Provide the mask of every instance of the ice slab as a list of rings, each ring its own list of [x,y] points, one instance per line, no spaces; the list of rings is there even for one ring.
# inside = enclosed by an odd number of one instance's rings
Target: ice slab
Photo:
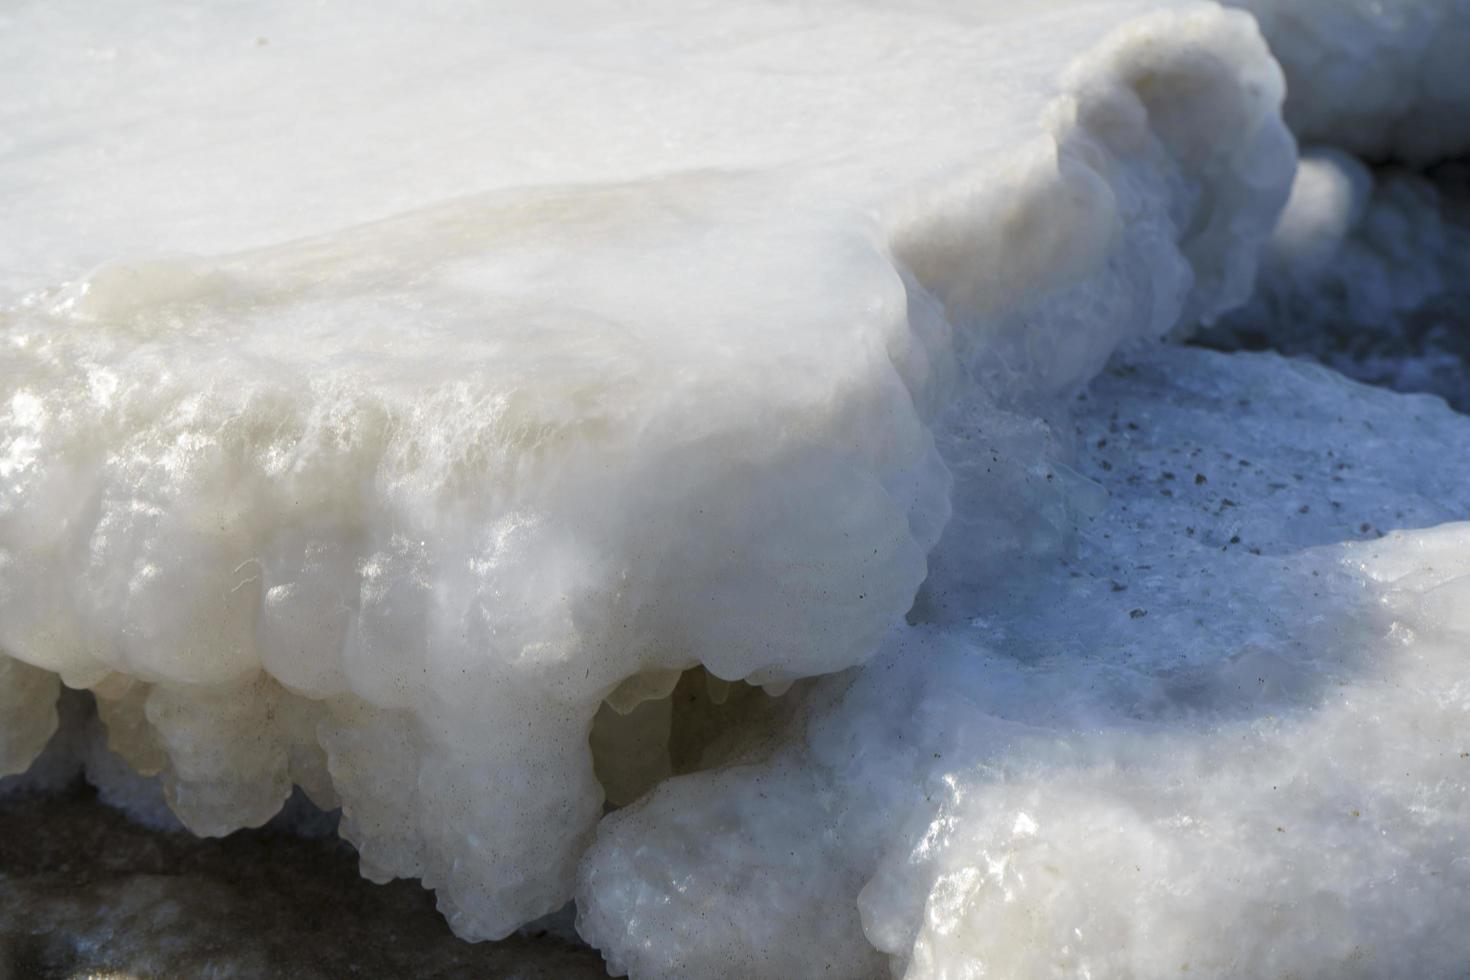
[[[1282,81],[1250,18],[1202,2],[1071,2],[1048,4],[727,4],[255,5],[249,8],[35,4],[8,9],[0,41],[13,93],[1,104],[0,242],[0,644],[9,673],[93,690],[113,751],[163,784],[170,807],[197,834],[265,822],[297,786],[342,818],[369,877],[421,877],[464,937],[496,937],[564,903],[603,802],[587,739],[604,698],[628,708],[684,668],[773,688],[865,661],[912,603],[960,482],[971,541],[994,500],[1011,507],[1028,483],[988,483],[966,441],[997,403],[1074,389],[1125,340],[1154,337],[1242,300],[1294,166],[1293,145],[1278,117]],[[28,696],[2,719],[8,766],[25,760],[55,721]]]

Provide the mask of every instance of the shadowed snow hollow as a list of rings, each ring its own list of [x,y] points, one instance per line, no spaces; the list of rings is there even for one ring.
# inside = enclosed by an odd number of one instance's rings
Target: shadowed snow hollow
[[[1289,201],[1265,254],[1258,292],[1247,305],[1227,315],[1204,339],[1220,347],[1267,345],[1283,353],[1310,355],[1352,377],[1406,391],[1426,391],[1440,395],[1461,411],[1470,410],[1470,177],[1470,166],[1449,163],[1426,176],[1388,167],[1375,172],[1338,150],[1320,149],[1303,154]]]
[[[170,807],[195,833],[218,834],[269,820],[297,784],[322,807],[337,806],[369,877],[422,877],[461,936],[491,938],[564,903],[604,803],[588,740],[600,704],[628,711],[668,693],[686,669],[775,689],[867,661],[913,604],[956,493],[955,531],[936,560],[970,588],[997,564],[1099,502],[1083,476],[1063,473],[1057,516],[1027,503],[1044,470],[990,470],[981,446],[992,424],[1044,468],[1051,438],[1013,404],[1076,389],[1126,340],[1154,338],[1241,301],[1293,171],[1293,143],[1278,119],[1282,81],[1250,18],[1203,2],[1077,0],[1030,10],[1018,4],[674,4],[415,7],[272,4],[246,9],[104,11],[73,2],[8,13],[1,60],[30,81],[0,112],[9,150],[0,162],[0,268],[0,650],[0,763],[21,769],[53,729],[56,680],[93,691],[113,749],[140,773],[159,775]],[[599,858],[584,881],[591,933],[624,963],[642,919],[619,935],[606,916],[629,893]],[[827,925],[852,939],[857,905]]]

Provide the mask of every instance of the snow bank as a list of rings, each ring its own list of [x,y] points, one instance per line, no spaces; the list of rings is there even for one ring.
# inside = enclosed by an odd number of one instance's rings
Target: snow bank
[[[898,627],[869,666],[818,683],[798,723],[802,734],[767,760],[667,781],[642,802],[606,817],[581,871],[579,926],[617,969],[640,977],[955,976],[1452,976],[1470,956],[1461,922],[1470,872],[1459,844],[1470,830],[1464,656],[1470,637],[1470,524],[1406,531],[1470,514],[1470,421],[1433,399],[1362,388],[1318,367],[1269,356],[1158,348],[1124,359],[1078,404],[1073,453],[1052,459],[1053,471],[1091,482],[1111,500],[1039,574],[1000,580],[965,600],[971,619]],[[1032,462],[1001,449],[995,467],[1024,470]]]
[[[1465,0],[1226,0],[1229,4],[1253,11],[1289,82],[1285,116],[1294,133],[1304,142],[1331,143],[1373,160],[1394,159],[1418,166],[1470,152],[1470,69],[1464,54],[1470,50],[1470,3]]]
[[[913,602],[959,481],[971,533],[1024,483],[986,483],[964,442],[992,399],[1071,389],[1096,371],[1118,344],[1216,313],[1248,293],[1256,251],[1285,195],[1294,153],[1277,116],[1282,81],[1248,17],[1192,2],[1070,3],[1024,12],[1007,3],[913,7],[646,4],[627,10],[429,5],[412,11],[281,4],[191,12],[64,3],[11,11],[1,61],[29,82],[2,110],[12,148],[0,170],[0,282],[15,295],[0,319],[0,609],[6,769],[20,768],[50,733],[52,676],[94,692],[113,752],[163,784],[170,807],[198,834],[264,823],[298,785],[323,808],[338,806],[369,877],[422,877],[461,936],[492,938],[564,903],[604,802],[587,739],[604,698],[625,711],[667,692],[686,668],[776,689],[865,661]]]

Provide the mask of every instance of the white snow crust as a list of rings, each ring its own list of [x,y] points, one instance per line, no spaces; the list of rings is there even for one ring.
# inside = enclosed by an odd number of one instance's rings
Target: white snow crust
[[[770,689],[865,662],[911,607],[955,496],[966,502],[941,562],[972,571],[1005,557],[1037,472],[994,478],[967,444],[991,419],[1044,452],[1030,416],[1000,405],[1074,390],[1126,339],[1152,338],[1241,301],[1293,171],[1293,143],[1278,119],[1282,80],[1250,18],[1202,2],[1075,2],[1049,4],[631,4],[206,7],[27,5],[6,12],[1,63],[28,82],[3,103],[0,197],[0,283],[13,297],[0,316],[0,644],[6,676],[2,761],[21,768],[53,728],[54,678],[93,692],[111,749],[140,774],[158,776],[170,808],[196,834],[220,834],[269,820],[297,785],[322,808],[338,807],[368,877],[420,877],[463,937],[494,938],[564,903],[604,802],[588,734],[604,700],[635,721],[603,731],[604,779],[622,802],[645,788],[646,722],[686,669],[702,667],[717,706],[735,679]]]

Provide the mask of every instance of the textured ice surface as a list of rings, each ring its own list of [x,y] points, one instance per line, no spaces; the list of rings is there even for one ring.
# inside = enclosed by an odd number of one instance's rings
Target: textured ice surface
[[[1462,411],[1470,410],[1470,171],[1462,164],[1443,165],[1425,176],[1392,168],[1373,171],[1337,150],[1315,150],[1302,157],[1290,200],[1265,255],[1257,295],[1244,307],[1227,315],[1204,339],[1219,346],[1268,346],[1285,353],[1310,355],[1355,378],[1408,391],[1426,391],[1441,395]]]
[[[1470,0],[1225,0],[1253,12],[1288,78],[1286,117],[1295,134],[1305,142],[1330,143],[1375,160],[1397,159],[1417,166],[1470,152],[1470,66],[1465,57],[1470,48]]]
[[[284,3],[192,10],[65,3],[12,7],[0,32],[0,62],[18,83],[0,108],[0,289],[0,647],[5,653],[4,764],[20,767],[50,733],[52,676],[93,691],[110,748],[140,774],[158,776],[170,808],[197,834],[264,823],[298,785],[321,808],[337,807],[369,877],[421,877],[464,937],[497,937],[564,902],[604,801],[588,742],[600,704],[633,713],[605,729],[614,799],[626,800],[667,770],[644,752],[659,709],[638,710],[700,664],[714,715],[738,678],[773,690],[865,661],[911,606],[955,493],[962,504],[939,564],[967,583],[1060,534],[1090,497],[1080,476],[1027,501],[1057,473],[1018,469],[998,480],[974,446],[989,425],[1042,464],[1049,443],[1039,421],[992,405],[1069,390],[1098,370],[1118,344],[1211,316],[1248,294],[1258,246],[1285,197],[1294,154],[1277,116],[1282,81],[1250,18],[1196,2],[1073,2],[1026,10],[1012,3],[856,4],[421,5],[407,9]],[[744,688],[732,711],[760,713],[761,698]],[[596,935],[626,959],[628,946],[602,925]],[[694,719],[692,744],[723,751]]]
[[[939,619],[898,628],[866,668],[819,682],[801,719],[805,735],[764,762],[675,779],[603,821],[581,872],[581,929],[619,968],[644,977],[744,976],[1047,977],[1454,976],[1470,958],[1463,921],[1470,870],[1461,845],[1470,829],[1470,760],[1464,656],[1470,637],[1470,523],[1415,530],[1470,516],[1470,422],[1435,399],[1361,387],[1317,366],[1263,355],[1166,348],[1122,358],[1078,403],[1071,453],[1053,460],[1108,496],[1070,550],[1055,551],[1043,571],[962,590],[971,620]],[[995,468],[1031,466],[1000,445]]]

